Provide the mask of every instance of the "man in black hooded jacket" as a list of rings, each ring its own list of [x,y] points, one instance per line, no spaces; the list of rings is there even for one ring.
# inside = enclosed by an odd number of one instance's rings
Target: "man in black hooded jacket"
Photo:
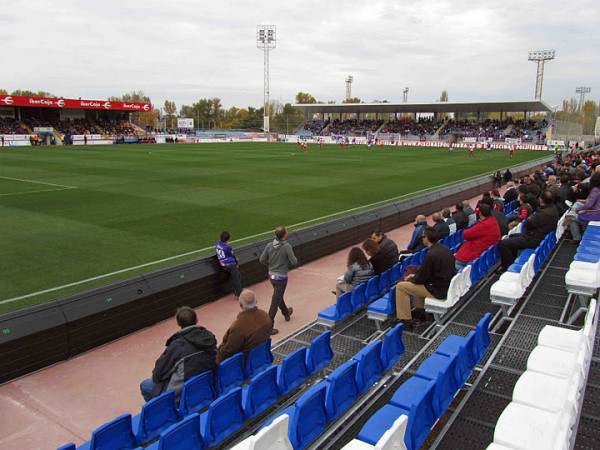
[[[167,340],[165,350],[156,362],[152,375],[152,379],[145,380],[141,383],[140,388],[143,398],[147,401],[169,390],[174,390],[177,398],[179,399],[184,382],[193,377],[207,371],[213,371],[213,380],[217,373],[218,367],[216,361],[217,352],[215,336],[204,327],[197,325],[197,317],[195,311],[191,308],[186,306],[177,309],[176,316],[177,323],[181,329]]]

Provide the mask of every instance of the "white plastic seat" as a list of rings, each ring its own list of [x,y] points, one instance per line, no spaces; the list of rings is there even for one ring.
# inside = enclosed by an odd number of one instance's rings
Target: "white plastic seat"
[[[409,416],[403,414],[398,417],[390,428],[384,433],[375,446],[373,446],[357,439],[350,441],[347,445],[342,448],[345,450],[366,450],[370,449],[377,450],[407,450],[404,439]]]
[[[485,449],[488,450],[515,450],[510,447],[507,447],[493,442]]]
[[[579,403],[580,391],[584,383],[584,379],[581,373],[575,372],[572,378],[559,378],[544,374],[527,370],[523,373],[517,382],[513,391],[513,402],[527,405],[550,412],[555,413],[560,412],[570,417],[569,424],[573,425],[577,418],[577,412],[579,408]]]
[[[437,320],[456,304],[460,299],[469,289],[471,285],[470,276],[471,266],[466,266],[461,273],[457,273],[451,280],[448,290],[447,297],[444,299],[439,299],[431,297],[425,297],[425,310],[430,313],[434,314]]]
[[[589,354],[586,348],[581,349],[577,352],[569,352],[541,346],[536,346],[529,356],[527,363],[527,370],[542,373],[560,378],[569,378],[573,376],[575,372],[583,372],[586,365]]]
[[[599,286],[600,288],[600,261],[595,263],[579,261],[573,261],[570,265],[568,271],[565,276],[565,283],[567,286],[567,290],[571,293],[581,293],[592,296]]]
[[[581,345],[586,345],[591,352],[592,348],[591,335],[592,332],[596,309],[596,300],[592,299],[589,305],[584,326],[581,330],[574,330],[548,325],[543,328],[538,337],[538,345],[571,352],[575,352],[579,349]]]
[[[553,413],[522,404],[511,402],[502,413],[497,422],[494,433],[494,443],[503,446],[515,449],[532,450],[561,450],[569,448],[569,440],[571,432],[568,415],[560,413]]]
[[[282,414],[274,419],[272,423],[262,429],[255,435],[250,437],[234,446],[231,450],[293,450],[293,447],[288,437],[289,416],[286,414]]]
[[[490,293],[490,298],[492,303],[510,306],[514,305],[517,300],[522,297],[526,289],[530,284],[534,276],[533,267],[536,254],[532,254],[527,261],[522,267],[519,273],[513,272],[506,272],[491,286]]]

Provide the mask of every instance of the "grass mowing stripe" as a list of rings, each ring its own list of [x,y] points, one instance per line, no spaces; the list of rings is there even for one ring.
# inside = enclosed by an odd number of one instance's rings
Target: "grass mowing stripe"
[[[394,148],[389,151],[368,151],[359,147],[343,151],[334,146],[289,156],[295,144],[240,143],[236,144],[191,144],[114,146],[83,151],[59,148],[50,150],[0,151],[0,174],[25,179],[35,172],[35,178],[78,187],[73,190],[41,193],[35,196],[0,196],[0,234],[9,238],[0,261],[0,298],[11,300],[32,293],[47,292],[34,298],[10,302],[12,309],[75,292],[72,280],[77,280],[78,290],[94,287],[143,272],[151,265],[155,269],[211,253],[220,231],[226,228],[240,242],[271,234],[276,225],[288,223],[292,229],[376,206],[487,173],[547,156],[539,152],[518,152],[511,161],[507,151],[495,151],[489,158],[484,156],[475,161],[458,151],[452,156],[439,149]],[[72,286],[50,292],[53,286]]]

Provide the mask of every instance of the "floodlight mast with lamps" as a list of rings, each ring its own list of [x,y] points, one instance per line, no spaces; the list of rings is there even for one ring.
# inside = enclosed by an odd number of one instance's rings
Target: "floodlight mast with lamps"
[[[353,80],[353,76],[348,76],[345,81],[346,85],[346,100],[348,100],[352,98],[351,91],[351,87]]]
[[[543,50],[539,51],[530,51],[528,54],[528,61],[537,61],[537,74],[536,78],[535,99],[541,100],[542,94],[543,77],[544,67],[545,62],[551,60],[555,58],[555,50]]]
[[[585,94],[591,92],[591,87],[577,87],[575,91],[580,94],[580,98],[579,107],[578,109],[580,113],[583,111],[583,107],[585,98]]]
[[[265,133],[269,132],[269,55],[269,50],[276,48],[276,25],[257,25],[257,47],[263,50],[264,54],[264,118],[263,127]]]
[[[403,91],[403,103],[407,103],[408,101],[408,99],[409,87],[405,87]]]

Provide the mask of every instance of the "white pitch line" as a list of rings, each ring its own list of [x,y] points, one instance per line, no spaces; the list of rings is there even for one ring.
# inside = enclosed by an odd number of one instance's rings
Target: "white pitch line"
[[[177,259],[213,249],[215,247],[211,246],[204,248],[195,250],[178,255],[120,270],[64,285],[0,301],[0,305],[44,294],[79,285],[146,267]],[[447,186],[456,183],[457,181],[453,181],[429,188],[419,190],[388,199],[353,208],[295,224],[286,226],[292,228],[328,218],[381,204],[386,203],[419,193]],[[254,238],[273,233],[273,229],[260,233],[256,234],[239,239],[230,241],[230,243],[242,242]],[[459,181],[468,181],[486,175],[492,175],[488,170],[484,173],[472,176]]]
[[[74,187],[64,187],[66,188],[51,189],[41,190],[27,191],[10,193],[6,193],[0,194],[0,196],[6,196],[19,195],[36,193],[49,192],[60,191],[64,190],[77,189]]]
[[[29,180],[16,178],[4,176],[0,176],[0,178],[5,179],[24,182],[53,186],[72,189],[74,189],[77,187],[72,186],[57,184],[51,183],[32,180]]]

